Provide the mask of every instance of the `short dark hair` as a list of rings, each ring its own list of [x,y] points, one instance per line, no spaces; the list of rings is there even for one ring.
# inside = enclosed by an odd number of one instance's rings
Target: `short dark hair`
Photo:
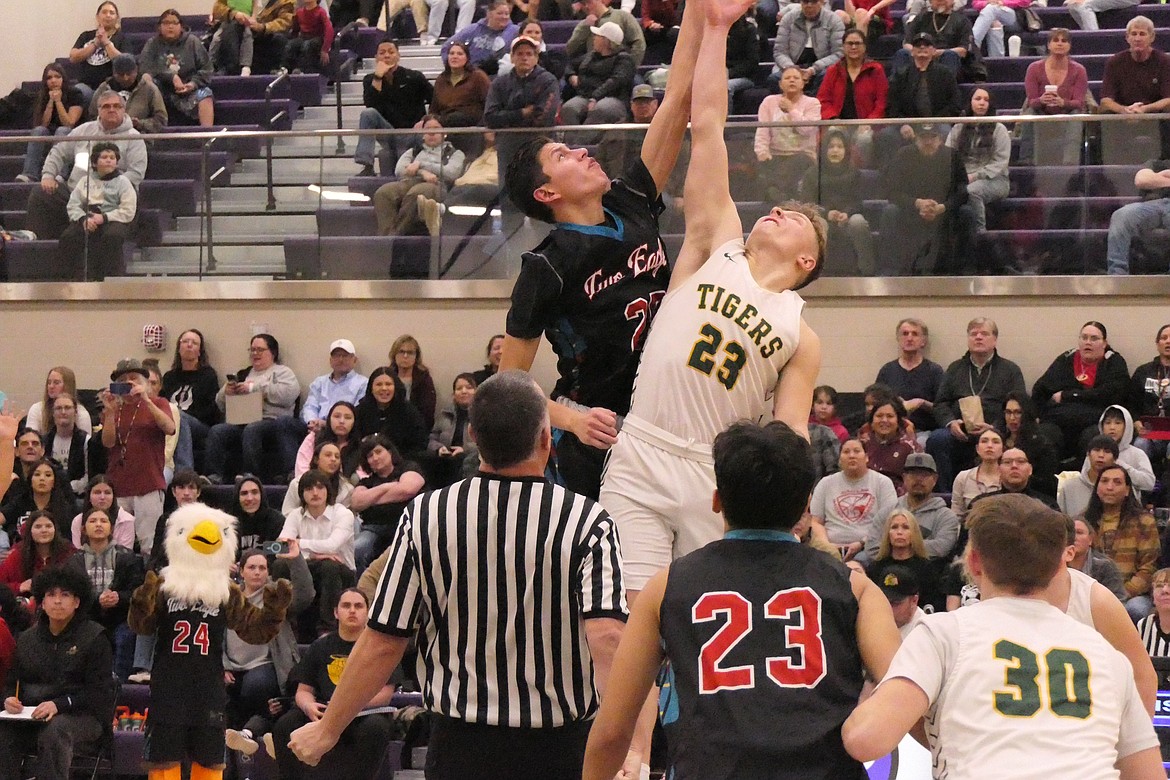
[[[265,333],[260,333],[252,336],[249,341],[249,345],[257,339],[263,340],[268,348],[272,353],[274,363],[280,363],[280,349],[278,340],[272,335]]]
[[[829,385],[821,385],[814,388],[813,395],[813,401],[815,404],[817,397],[823,394],[827,396],[830,403],[834,404],[834,407],[838,402],[838,393],[835,388]]]
[[[201,494],[202,490],[202,484],[200,476],[195,470],[188,468],[181,468],[176,470],[168,486],[169,490],[178,487],[195,487]]]
[[[246,564],[249,559],[255,556],[260,556],[265,558],[266,564],[269,556],[269,553],[259,547],[251,547],[242,553],[239,558],[239,563],[241,567]]]
[[[1119,444],[1106,434],[1098,434],[1089,440],[1086,450],[1086,455],[1094,450],[1106,450],[1110,451],[1115,459],[1119,456]]]
[[[368,472],[372,472],[368,462],[368,457],[373,450],[380,446],[384,448],[390,453],[395,471],[402,461],[401,454],[389,436],[383,433],[376,433],[362,438],[360,445],[360,463]]]
[[[457,374],[452,383],[452,389],[454,390],[457,383],[461,380],[468,382],[472,388],[477,388],[477,383],[474,374],[471,372],[462,372]]]
[[[540,152],[548,144],[554,142],[544,135],[523,143],[517,150],[507,166],[504,183],[507,193],[513,204],[529,217],[548,223],[555,223],[555,215],[547,205],[536,200],[534,192],[549,181],[549,177],[544,173],[540,159]]]
[[[92,587],[88,576],[82,571],[61,565],[47,567],[33,578],[32,589],[34,598],[37,603],[41,603],[50,591],[58,589],[68,593],[78,598],[80,603],[77,613],[83,615],[88,608],[92,595]]]
[[[537,385],[528,373],[518,370],[510,370],[497,373],[478,387],[469,412],[470,425],[483,462],[495,469],[507,468],[522,462],[533,455],[541,431],[547,424],[548,417],[546,401]]]
[[[1106,408],[1101,417],[1100,422],[1104,422],[1107,420],[1114,420],[1124,422],[1126,421],[1126,416],[1120,407],[1113,405]]]
[[[325,487],[327,491],[327,504],[333,504],[336,500],[336,490],[331,480],[321,471],[315,469],[311,469],[303,474],[299,478],[297,491],[300,502],[303,508],[305,501],[304,496],[308,489],[312,487],[321,486]]]
[[[746,420],[734,424],[716,437],[712,449],[715,477],[725,520],[732,528],[770,528],[784,530],[791,529],[800,519],[804,511],[816,477],[809,442],[783,422],[773,421],[762,427]]]
[[[117,145],[113,142],[103,141],[95,144],[92,148],[90,154],[92,162],[90,167],[96,167],[96,163],[98,159],[103,152],[113,152],[116,161],[120,161],[121,157],[121,152]]]
[[[1067,528],[1065,516],[1032,498],[1017,494],[1004,494],[985,497],[972,505],[966,519],[972,548],[978,552],[988,578],[996,585],[1018,595],[1032,593],[1046,586],[1056,572],[1067,544]]]

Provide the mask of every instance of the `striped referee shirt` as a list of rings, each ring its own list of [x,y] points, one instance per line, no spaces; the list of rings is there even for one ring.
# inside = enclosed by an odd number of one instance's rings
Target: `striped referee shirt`
[[[599,703],[583,621],[592,618],[626,619],[627,611],[621,577],[621,558],[615,524],[598,504],[539,478],[512,478],[481,474],[448,487],[418,496],[404,511],[377,589],[368,626],[396,636],[418,636],[418,671],[427,708],[444,715],[475,724],[527,728],[555,727],[594,716]]]
[[[1152,657],[1165,657],[1170,656],[1170,635],[1163,632],[1155,612],[1137,622],[1137,628],[1148,654]]]

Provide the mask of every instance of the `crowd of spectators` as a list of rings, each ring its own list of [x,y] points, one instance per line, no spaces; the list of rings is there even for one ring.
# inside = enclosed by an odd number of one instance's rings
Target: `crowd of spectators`
[[[229,449],[241,454],[250,424],[275,444],[252,451],[247,467],[268,475],[240,474],[228,498],[242,544],[238,570],[246,597],[255,599],[270,576],[292,579],[296,606],[282,635],[263,648],[227,642],[232,746],[245,751],[290,727],[268,704],[290,689],[297,645],[333,631],[347,637],[355,583],[389,546],[404,505],[421,492],[474,474],[479,455],[468,433],[468,411],[478,383],[497,369],[501,336],[487,341],[484,368],[457,375],[449,397],[438,398],[418,340],[406,334],[393,341],[385,366],[360,374],[354,344],[345,338],[330,343],[327,372],[304,384],[280,362],[276,338],[260,333],[250,341],[251,365],[219,387],[200,331],[182,331],[166,379],[131,358],[118,362],[85,431],[78,414],[84,394],[70,369],[56,365],[47,374],[43,399],[19,428],[11,415],[0,415],[0,461],[12,457],[12,478],[3,500],[0,581],[20,611],[43,605],[37,576],[61,569],[83,578],[89,589],[77,608],[107,638],[110,669],[121,679],[149,680],[150,642],[134,638],[125,623],[129,596],[148,571],[167,565],[154,540],[172,509],[195,500],[215,482],[231,482],[235,472],[214,472]],[[1018,367],[997,352],[998,327],[982,316],[967,323],[968,351],[945,368],[928,358],[929,331],[925,322],[907,317],[895,327],[896,353],[865,392],[865,417],[839,417],[840,395],[830,386],[817,387],[810,402],[810,431],[820,479],[811,497],[807,532],[825,550],[869,571],[909,622],[919,612],[955,608],[979,597],[952,562],[965,546],[964,515],[987,494],[1020,493],[1056,507],[1075,520],[1071,565],[1097,579],[1121,600],[1136,622],[1158,605],[1156,570],[1166,547],[1150,507],[1163,505],[1165,458],[1159,447],[1170,347],[1166,326],[1156,333],[1156,357],[1131,376],[1122,357],[1109,347],[1104,323],[1083,325],[1077,347],[1059,356],[1028,394]],[[176,454],[174,476],[164,490],[165,439],[206,411],[214,416],[197,465]],[[256,422],[224,421],[215,396],[257,396]],[[267,505],[265,486],[281,475],[293,478],[281,511]],[[162,393],[153,396],[147,382],[153,376]],[[280,415],[263,416],[279,400]]]
[[[729,109],[743,90],[769,85],[774,93],[760,101],[756,120],[780,124],[757,131],[752,200],[803,197],[834,213],[831,247],[833,273],[928,274],[974,273],[977,236],[988,229],[987,205],[1008,196],[1012,131],[1020,137],[1020,162],[1077,164],[1084,150],[1084,123],[1074,117],[1093,111],[1127,114],[1160,112],[1170,100],[1170,57],[1155,48],[1153,22],[1135,15],[1126,26],[1127,48],[1109,59],[1097,98],[1090,89],[1085,68],[1073,58],[1068,29],[1047,30],[1048,57],[1031,63],[1025,78],[1024,114],[1068,115],[1068,122],[1007,128],[1002,122],[955,126],[922,120],[994,116],[993,90],[970,87],[988,79],[982,56],[1004,57],[1006,37],[1021,30],[1029,0],[936,0],[909,2],[899,24],[903,43],[885,63],[867,56],[882,36],[900,29],[888,1],[846,3],[836,10],[823,0],[760,3],[735,23],[728,36]],[[481,10],[460,1],[455,26],[446,20],[448,0],[399,0],[388,5],[390,16],[410,12],[421,43],[442,43],[443,72],[431,83],[422,73],[402,65],[398,42],[391,37],[379,44],[373,70],[364,77],[359,130],[414,130],[471,127],[508,128],[649,121],[637,108],[636,88],[660,83],[639,69],[648,47],[668,66],[682,5],[660,1],[611,7],[610,0],[574,4],[494,0]],[[214,0],[204,38],[191,32],[173,9],[159,15],[157,32],[137,55],[130,53],[115,3],[101,2],[93,29],[82,33],[69,53],[78,81],[54,62],[44,68],[30,132],[39,135],[156,132],[169,123],[214,123],[211,76],[319,69],[328,74],[334,33],[350,24],[371,24],[383,8],[367,1],[298,4],[288,0],[254,2],[251,12]],[[360,137],[354,157],[361,175],[396,176],[374,200],[381,235],[437,235],[450,206],[482,208],[478,231],[499,206],[508,232],[519,218],[499,193],[512,152],[525,136],[513,132],[486,146],[481,134],[418,133]],[[117,270],[123,242],[134,231],[136,191],[145,172],[146,150],[130,141],[118,143],[121,199],[91,197],[63,210],[72,193],[107,174],[68,165],[75,147],[54,144],[68,156],[48,155],[48,143],[29,142],[20,181],[42,183],[28,198],[28,229],[39,238],[60,239],[61,263],[88,255],[87,278],[100,279]],[[1160,129],[1155,146],[1162,151],[1135,178],[1144,202],[1118,208],[1109,229],[1108,272],[1128,274],[1132,240],[1161,225],[1169,188],[1160,173],[1169,154]],[[1152,135],[1149,124],[1103,123],[1100,129],[1102,148],[1127,149]],[[843,158],[831,133],[788,121],[906,118],[875,133],[865,125],[845,126]],[[871,197],[887,199],[885,207],[865,218],[856,186],[862,167],[883,172]],[[577,19],[568,43],[553,50],[544,41],[542,20]],[[1095,0],[1080,0],[1067,6],[1083,30],[1097,27]],[[771,39],[772,74],[761,75],[761,39]],[[481,189],[457,191],[461,178],[483,159],[470,185]],[[122,97],[123,109],[98,105],[109,92]],[[585,132],[569,140],[594,145],[604,136]],[[885,256],[873,252],[875,227]],[[934,133],[946,143],[941,155],[931,139]],[[483,177],[494,157],[495,181]]]

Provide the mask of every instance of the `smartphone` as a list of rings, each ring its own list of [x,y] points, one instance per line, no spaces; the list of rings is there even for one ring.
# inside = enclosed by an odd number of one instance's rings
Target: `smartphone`
[[[237,384],[239,380],[237,375],[233,374],[226,375],[226,380],[228,384]]]
[[[129,395],[132,389],[132,384],[128,382],[112,382],[109,386],[109,391],[112,395],[119,396]]]
[[[276,555],[288,554],[289,550],[289,543],[286,541],[272,541],[262,544],[261,549],[266,553]]]

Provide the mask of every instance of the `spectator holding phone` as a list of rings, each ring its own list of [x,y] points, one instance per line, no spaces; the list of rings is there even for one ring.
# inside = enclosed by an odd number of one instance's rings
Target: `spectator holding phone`
[[[285,546],[275,556],[287,565],[293,592],[292,600],[277,637],[266,645],[246,644],[233,629],[226,632],[223,657],[224,677],[228,695],[226,743],[228,748],[250,755],[256,752],[259,740],[271,730],[273,722],[270,716],[269,700],[280,696],[294,667],[300,660],[294,629],[290,621],[312,604],[315,592],[309,571],[296,540],[270,543]],[[240,577],[244,598],[259,608],[263,606],[263,593],[269,582],[269,551],[253,547],[245,551],[240,559]]]
[[[167,485],[164,475],[166,437],[176,430],[168,400],[149,397],[147,371],[138,359],[128,358],[120,361],[112,373],[110,386],[99,393],[102,404],[102,443],[108,451],[107,478],[117,493],[119,505],[134,515],[138,543],[143,554],[148,554],[153,548],[155,525],[162,513],[164,493]]]

